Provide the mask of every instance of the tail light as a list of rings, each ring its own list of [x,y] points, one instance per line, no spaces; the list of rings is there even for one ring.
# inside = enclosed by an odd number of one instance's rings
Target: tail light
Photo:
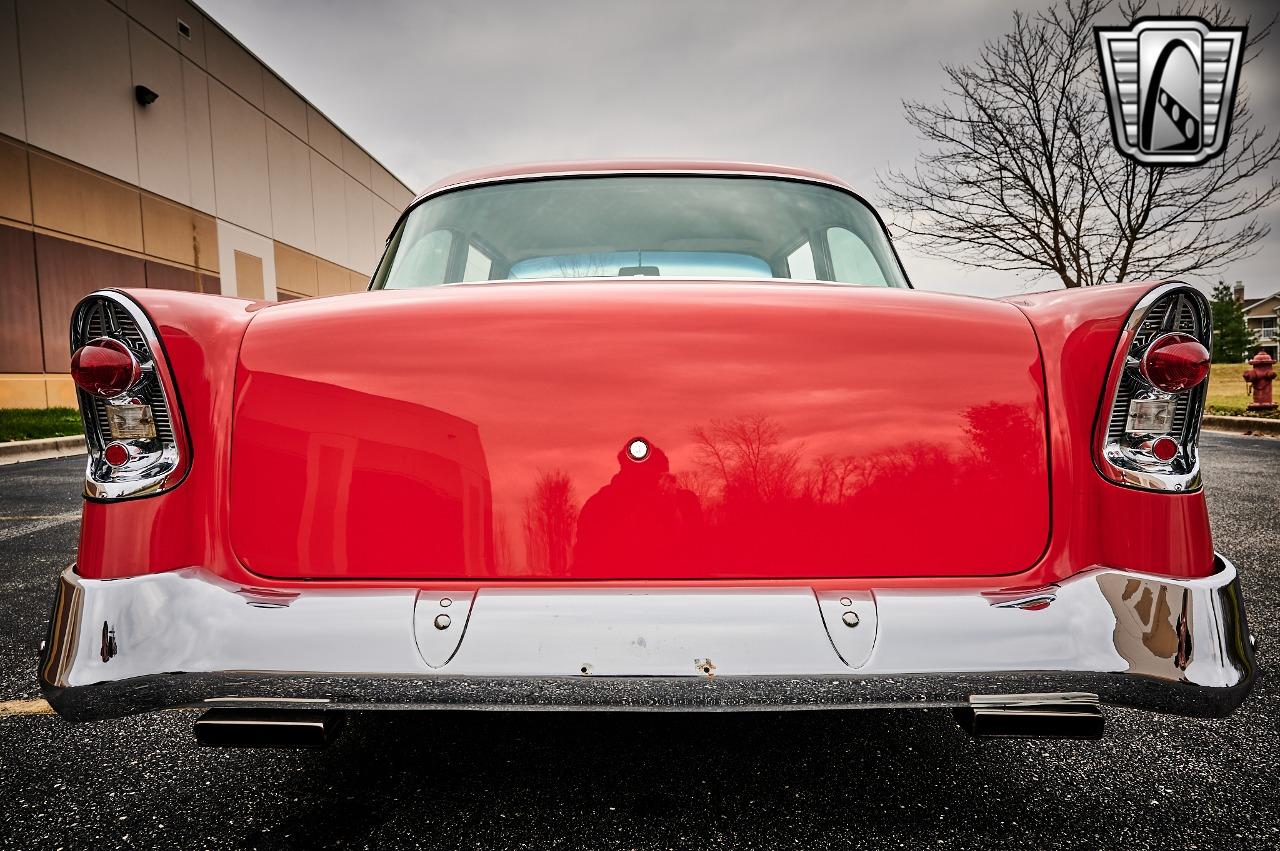
[[[1104,476],[1117,483],[1150,490],[1181,492],[1200,488],[1200,476],[1197,445],[1209,374],[1211,327],[1209,304],[1200,292],[1182,284],[1168,284],[1155,289],[1136,305],[1125,326],[1108,381],[1097,437],[1097,466]]]
[[[1194,337],[1183,333],[1169,333],[1158,338],[1149,345],[1140,363],[1140,369],[1144,378],[1155,388],[1170,393],[1174,393],[1196,387],[1208,377],[1211,355],[1207,348]]]
[[[125,343],[106,337],[91,340],[73,352],[71,363],[71,376],[77,387],[93,395],[111,398],[122,394],[141,379],[141,367],[137,358]]]
[[[170,489],[180,482],[190,465],[189,443],[179,413],[176,392],[156,330],[137,304],[120,292],[98,291],[83,299],[73,311],[71,327],[72,371],[85,430],[88,453],[85,493],[87,498],[108,500],[151,495]]]

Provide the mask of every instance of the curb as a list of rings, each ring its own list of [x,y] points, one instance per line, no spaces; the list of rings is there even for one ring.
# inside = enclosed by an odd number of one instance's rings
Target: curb
[[[6,442],[0,443],[0,465],[85,454],[87,452],[83,435],[68,436],[31,440]]]
[[[1202,428],[1210,430],[1246,434],[1280,436],[1280,419],[1268,419],[1253,417],[1205,415],[1202,419]]]

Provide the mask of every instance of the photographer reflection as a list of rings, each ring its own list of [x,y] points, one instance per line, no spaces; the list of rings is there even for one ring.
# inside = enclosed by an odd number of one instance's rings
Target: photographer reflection
[[[620,574],[628,566],[652,575],[655,571],[673,576],[684,575],[696,561],[702,535],[703,522],[701,504],[693,491],[681,487],[670,471],[670,461],[663,451],[642,438],[633,438],[618,453],[619,472],[587,500],[579,515],[574,555],[576,571]]]

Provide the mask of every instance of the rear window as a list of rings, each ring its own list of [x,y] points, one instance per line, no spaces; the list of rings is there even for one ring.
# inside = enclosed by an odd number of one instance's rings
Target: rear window
[[[655,175],[610,175],[590,177],[529,179],[462,189],[427,199],[412,210],[397,227],[373,281],[375,288],[399,289],[469,282],[529,279],[678,277],[683,278],[790,279],[868,286],[907,286],[882,225],[868,207],[854,196],[831,187],[776,178]]]

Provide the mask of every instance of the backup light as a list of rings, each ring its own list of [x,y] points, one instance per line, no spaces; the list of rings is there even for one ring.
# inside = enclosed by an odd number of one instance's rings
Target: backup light
[[[1171,399],[1151,398],[1153,399],[1135,399],[1130,402],[1126,425],[1126,432],[1135,435],[1168,433],[1172,426],[1175,409],[1175,401]]]
[[[71,361],[71,377],[76,385],[92,395],[107,398],[118,396],[137,383],[141,375],[141,367],[133,352],[123,343],[114,339],[101,337],[87,342],[73,353]]]
[[[134,400],[124,405],[109,404],[106,407],[109,430],[112,438],[119,440],[149,439],[156,437],[153,411],[149,405]]]

